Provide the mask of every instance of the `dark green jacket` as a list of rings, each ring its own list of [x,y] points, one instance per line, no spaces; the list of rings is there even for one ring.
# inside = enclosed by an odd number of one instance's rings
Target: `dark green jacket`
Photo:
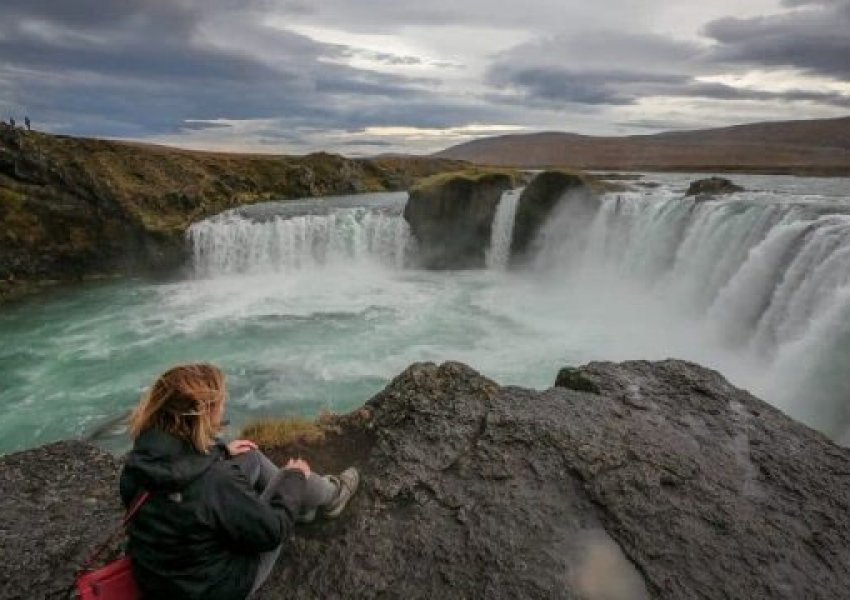
[[[260,553],[273,550],[287,539],[300,506],[304,483],[303,473],[286,470],[278,480],[268,502],[262,502],[239,467],[228,459],[226,447],[222,444],[215,445],[209,454],[199,453],[190,445],[160,430],[148,430],[137,439],[121,473],[119,492],[126,507],[145,489],[154,494],[128,526],[128,553],[132,559],[137,580],[146,598],[177,600],[245,600],[252,587],[258,566]]]

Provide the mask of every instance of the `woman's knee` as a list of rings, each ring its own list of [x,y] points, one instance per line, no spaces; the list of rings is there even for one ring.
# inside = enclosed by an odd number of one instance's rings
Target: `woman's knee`
[[[238,467],[243,474],[249,481],[252,486],[256,486],[259,482],[261,478],[263,470],[262,453],[258,450],[251,450],[239,454],[228,459],[231,462]]]

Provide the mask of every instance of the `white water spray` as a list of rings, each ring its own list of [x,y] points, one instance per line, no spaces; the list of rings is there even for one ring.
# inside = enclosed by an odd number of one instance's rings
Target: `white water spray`
[[[276,216],[260,221],[247,218],[235,212],[226,213],[194,224],[187,233],[192,249],[196,274],[206,277],[229,274],[283,272],[326,265],[370,261],[393,267],[402,267],[412,244],[408,225],[401,215],[382,209],[356,208],[334,209],[330,214],[311,214],[287,217]]]
[[[539,272],[577,285],[597,287],[600,300],[610,293],[611,281],[628,280],[671,312],[688,315],[705,333],[693,343],[714,344],[745,356],[759,367],[738,368],[737,382],[789,409],[791,413],[839,437],[850,422],[850,404],[845,393],[850,389],[845,370],[834,361],[843,361],[850,350],[838,347],[849,342],[840,316],[850,313],[850,215],[842,214],[843,207],[758,201],[754,198],[698,202],[675,195],[649,197],[638,193],[605,198],[587,235],[568,240],[554,236],[551,227],[547,230],[536,266]],[[823,384],[838,393],[819,392],[817,402],[808,403],[809,387]],[[624,310],[640,301],[623,297],[613,310]],[[728,367],[721,356],[714,365]],[[816,383],[814,372],[825,373]],[[796,364],[794,377],[786,374]]]
[[[490,269],[503,270],[507,268],[509,260],[516,212],[521,193],[521,189],[504,191],[497,208],[492,226],[490,246],[485,253],[486,266]]]

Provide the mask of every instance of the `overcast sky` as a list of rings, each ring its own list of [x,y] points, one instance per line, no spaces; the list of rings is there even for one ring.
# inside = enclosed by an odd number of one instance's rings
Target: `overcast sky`
[[[614,0],[591,2],[584,0],[436,0],[413,2],[394,0],[3,0],[0,10],[0,115],[31,116],[37,128],[59,133],[133,139],[199,148],[299,153],[323,149],[353,155],[400,151],[427,152],[481,136],[513,132],[560,130],[605,136],[718,126],[764,120],[832,117],[850,115],[850,0]]]

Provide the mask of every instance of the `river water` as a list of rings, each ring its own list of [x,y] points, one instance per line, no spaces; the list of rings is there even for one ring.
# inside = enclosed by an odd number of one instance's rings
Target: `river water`
[[[534,259],[520,269],[508,269],[508,250],[517,193],[506,194],[496,214],[487,270],[431,273],[415,268],[416,246],[401,215],[407,194],[383,194],[255,205],[195,224],[187,236],[194,258],[184,277],[166,282],[135,279],[66,288],[0,311],[0,453],[72,436],[94,436],[107,447],[120,450],[128,443],[118,424],[159,372],[178,362],[211,361],[226,369],[231,389],[230,416],[234,433],[249,420],[267,415],[313,415],[322,410],[347,411],[360,405],[413,361],[464,360],[500,383],[544,388],[552,384],[559,367],[595,360],[686,358],[720,370],[732,381],[845,444],[850,439],[850,180],[732,175],[748,191],[723,200],[697,203],[682,196],[693,174],[646,174],[643,181],[660,185],[606,196],[592,225],[576,231],[568,207],[552,216],[536,242]]]

